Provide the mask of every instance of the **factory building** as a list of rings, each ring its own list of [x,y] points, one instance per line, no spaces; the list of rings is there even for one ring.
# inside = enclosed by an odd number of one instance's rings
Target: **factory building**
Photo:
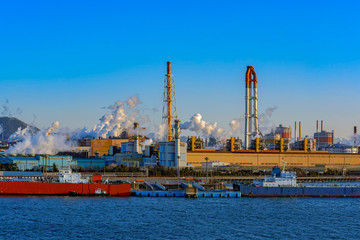
[[[137,138],[136,137],[134,142],[126,142],[121,144],[121,152],[115,154],[114,156],[116,164],[131,167],[137,167],[142,166],[143,158],[141,147],[139,142]]]
[[[173,141],[161,142],[159,144],[159,166],[178,167],[186,167],[187,165],[187,144],[185,143],[180,142],[180,120],[175,120],[175,140]]]
[[[70,164],[70,166],[75,169],[81,167],[85,169],[94,168],[103,168],[105,165],[105,159],[101,158],[73,158],[72,156],[56,155],[37,155],[33,156],[0,156],[0,164],[16,164],[20,171],[29,171],[42,169],[43,166],[47,166],[47,171],[52,171],[54,163],[59,170],[67,168]]]
[[[334,131],[330,132],[325,131],[324,128],[324,124],[322,119],[321,122],[321,130],[319,133],[318,119],[316,122],[316,131],[314,134],[314,138],[316,141],[316,150],[326,150],[327,147],[333,144],[334,144]]]
[[[72,166],[73,164],[75,169],[75,165],[78,169],[80,166],[84,169],[94,168],[98,168],[100,169],[104,167],[105,167],[106,160],[103,158],[73,158],[72,162]]]
[[[126,142],[122,142],[120,152],[114,154],[113,159],[115,164],[130,167],[153,166],[157,165],[157,155],[154,150],[154,146],[144,146],[140,141],[140,137],[137,133],[137,128],[138,130],[139,124],[134,122],[134,130],[135,134],[134,137],[134,141]]]
[[[314,138],[316,141],[316,150],[326,150],[326,149],[329,145],[333,144],[334,134],[335,133],[331,132],[322,131],[320,132],[314,133]]]
[[[123,143],[121,147],[121,152],[114,154],[114,156],[107,156],[106,159],[107,165],[114,163],[118,165],[121,165],[129,167],[156,166],[157,164],[157,153],[154,148],[154,146],[137,146],[136,142],[130,142],[126,143]]]
[[[100,157],[108,154],[110,146],[122,147],[121,146],[121,144],[125,142],[129,142],[129,139],[122,139],[114,138],[112,139],[92,139],[91,142],[91,152],[90,156],[95,157],[95,156]]]
[[[299,152],[271,153],[241,152],[235,153],[219,151],[214,152],[212,151],[205,152],[205,151],[198,152],[197,150],[193,152],[188,152],[187,157],[187,163],[195,167],[202,167],[202,163],[206,163],[205,157],[210,161],[216,161],[228,163],[230,166],[239,167],[246,169],[251,169],[256,170],[267,169],[269,170],[276,166],[282,166],[282,161],[286,161],[288,167],[294,167],[310,169],[316,168],[320,168],[324,170],[328,168],[339,169],[348,168],[353,168],[360,169],[360,155],[358,154],[335,153],[319,152],[308,153],[304,152]]]
[[[203,149],[204,147],[204,140],[199,136],[200,137],[192,136],[190,138],[189,136],[187,140],[187,144],[188,150],[189,150],[193,151],[197,149]]]
[[[19,169],[19,170],[23,171],[32,170],[37,170],[43,167],[43,166],[47,166],[48,171],[52,170],[54,163],[58,169],[64,169],[68,167],[70,163],[72,167],[77,165],[76,161],[74,162],[71,156],[48,155],[43,156],[41,155],[37,155],[35,156],[30,157],[20,156],[4,156],[0,157],[0,164],[16,164]]]
[[[241,139],[233,137],[230,137],[232,138],[226,140],[226,150],[229,151],[234,152],[236,150],[241,150],[242,148],[242,143]]]
[[[154,166],[158,165],[158,152],[156,151],[154,146],[145,146],[145,148],[143,156],[143,166],[145,167],[150,166]]]
[[[182,142],[178,142],[180,143],[180,147],[177,147],[175,141],[171,141],[167,142],[160,142],[159,145],[159,165],[161,166],[176,167],[180,166],[181,167],[186,167],[187,165],[187,157],[186,159],[187,151],[187,144]],[[179,156],[179,163],[178,163],[177,159],[178,160],[177,156]]]
[[[272,131],[268,134],[267,134],[264,136],[266,147],[268,150],[275,150],[277,145],[280,140],[281,136],[279,133],[276,133]]]

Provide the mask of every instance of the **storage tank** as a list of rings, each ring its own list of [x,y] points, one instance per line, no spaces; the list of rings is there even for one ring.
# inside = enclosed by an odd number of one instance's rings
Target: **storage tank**
[[[276,127],[275,132],[276,134],[280,134],[280,138],[284,138],[284,140],[291,140],[291,129],[289,127],[285,127],[281,124],[278,126],[280,127]]]
[[[333,142],[333,132],[330,132],[322,131],[320,132],[314,133],[314,138],[316,141],[316,149],[319,150],[323,149],[332,144]]]

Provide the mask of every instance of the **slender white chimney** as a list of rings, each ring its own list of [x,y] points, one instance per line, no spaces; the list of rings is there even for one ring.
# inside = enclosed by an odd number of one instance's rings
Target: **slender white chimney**
[[[141,153],[139,141],[138,131],[139,123],[135,122],[134,125],[134,153]]]

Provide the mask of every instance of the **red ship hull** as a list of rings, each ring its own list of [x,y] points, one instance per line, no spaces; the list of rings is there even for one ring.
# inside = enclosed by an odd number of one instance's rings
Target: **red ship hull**
[[[95,194],[95,189],[100,189],[104,191],[112,196],[131,196],[131,188],[130,184],[126,183],[122,184],[101,184],[79,183],[60,183],[38,182],[18,182],[4,181],[0,181],[0,194],[3,195],[69,195],[70,192],[75,192],[79,194],[88,195]]]

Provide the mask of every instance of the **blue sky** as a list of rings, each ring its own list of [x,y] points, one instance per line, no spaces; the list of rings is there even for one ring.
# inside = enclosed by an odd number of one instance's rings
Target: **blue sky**
[[[358,12],[360,5],[358,1],[131,1],[9,1],[0,3],[1,36],[0,41],[0,82],[1,86],[0,103],[5,103],[7,98],[13,113],[19,107],[23,113],[13,115],[27,122],[35,122],[38,127],[47,127],[54,121],[60,121],[61,126],[73,128],[94,125],[105,112],[102,107],[138,94],[143,103],[141,109],[146,112],[156,107],[160,112],[150,114],[153,122],[161,122],[163,82],[167,61],[171,61],[176,84],[178,115],[183,122],[196,113],[201,113],[206,121],[213,122],[217,121],[221,127],[228,128],[229,121],[244,114],[244,77],[247,64],[254,66],[258,76],[259,113],[270,107],[278,107],[271,119],[275,124],[293,125],[294,121],[302,120],[304,134],[313,134],[316,120],[324,120],[326,129],[335,131],[336,137],[350,136],[354,125],[359,125],[360,80],[360,18]]]

